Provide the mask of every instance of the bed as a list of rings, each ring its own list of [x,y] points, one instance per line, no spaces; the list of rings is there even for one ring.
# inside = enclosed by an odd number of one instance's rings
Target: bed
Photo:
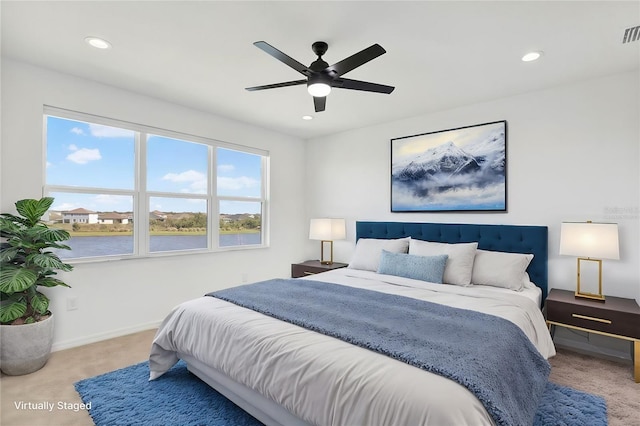
[[[282,318],[267,308],[244,308],[241,302],[229,302],[241,292],[250,290],[260,304],[259,287],[242,286],[183,303],[175,308],[161,324],[152,346],[149,360],[152,380],[159,378],[180,359],[185,361],[190,371],[266,425],[296,425],[515,424],[519,421],[501,416],[474,383],[466,384],[468,369],[452,375],[447,369],[408,355],[405,350],[378,348],[385,345],[349,335],[343,340],[344,327],[333,325],[329,332]],[[485,370],[500,377],[507,370],[516,375],[501,382],[525,380],[546,381],[546,377],[529,377],[529,361],[544,371],[546,360],[556,353],[539,307],[547,294],[547,227],[534,226],[416,223],[402,222],[356,222],[356,249],[350,266],[303,279],[276,280],[256,285],[291,292],[309,287],[314,294],[328,288],[338,299],[352,297],[363,301],[368,293],[385,306],[399,306],[402,312],[410,304],[420,311],[454,310],[456,320],[462,313],[470,315],[470,323],[482,323],[478,318],[485,318],[515,329],[514,334],[523,334],[525,343],[512,344],[510,338],[496,338],[492,345],[526,353],[533,359],[523,361],[521,353],[509,363],[511,355],[475,353],[476,342],[450,350],[469,352],[469,357],[480,359],[472,371]],[[460,260],[459,252],[468,253],[470,244],[474,249],[471,278],[483,283],[447,285],[404,274],[416,265],[401,262],[432,262],[443,280],[455,282],[464,268],[454,269],[451,262]],[[514,402],[526,415],[536,408],[539,391]],[[526,259],[526,273],[516,283],[510,270],[514,258],[521,267],[523,255]],[[427,333],[419,332],[419,339],[430,339]],[[490,325],[488,333],[499,329],[498,325]],[[380,315],[390,309],[379,309],[373,315]],[[444,363],[451,363],[456,356],[448,356]],[[313,314],[303,313],[304,321]],[[364,319],[364,325],[376,322]]]

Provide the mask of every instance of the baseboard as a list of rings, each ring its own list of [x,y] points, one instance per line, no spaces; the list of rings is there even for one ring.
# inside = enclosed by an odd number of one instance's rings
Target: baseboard
[[[106,332],[80,337],[82,338],[73,339],[59,342],[55,342],[52,346],[52,352],[68,349],[80,346],[131,334],[156,328],[161,324],[161,320],[123,328]]]

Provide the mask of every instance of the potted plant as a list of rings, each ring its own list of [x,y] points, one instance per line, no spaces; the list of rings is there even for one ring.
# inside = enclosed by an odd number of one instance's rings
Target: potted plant
[[[19,375],[31,373],[43,367],[49,357],[53,340],[53,317],[49,309],[49,298],[38,290],[38,287],[70,286],[55,277],[58,271],[71,271],[74,267],[61,261],[52,249],[71,249],[60,242],[70,239],[70,235],[66,230],[51,228],[42,221],[42,216],[48,211],[54,200],[51,196],[38,199],[25,199],[14,203],[19,216],[7,213],[0,214],[0,237],[4,238],[0,246],[0,369],[7,375]]]

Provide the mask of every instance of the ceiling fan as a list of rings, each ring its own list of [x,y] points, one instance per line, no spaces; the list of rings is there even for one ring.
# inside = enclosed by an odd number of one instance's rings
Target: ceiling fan
[[[362,81],[342,78],[343,75],[387,52],[380,45],[375,44],[331,66],[321,58],[329,48],[326,42],[318,41],[312,44],[312,50],[319,57],[307,67],[264,41],[258,41],[253,44],[262,50],[305,76],[306,79],[246,88],[249,91],[253,91],[285,87],[306,84],[309,93],[313,96],[315,111],[320,112],[325,110],[326,102],[326,97],[330,92],[332,87],[339,88],[389,94],[393,91],[395,87]]]

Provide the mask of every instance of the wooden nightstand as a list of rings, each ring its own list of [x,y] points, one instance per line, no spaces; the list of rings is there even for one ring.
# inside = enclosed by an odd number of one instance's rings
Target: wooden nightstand
[[[640,308],[635,300],[608,296],[604,302],[580,298],[576,298],[573,291],[552,289],[546,299],[546,321],[551,331],[551,326],[560,326],[622,339],[633,342],[634,348],[634,378],[636,383],[640,383]]]
[[[320,260],[309,260],[304,262],[291,265],[291,274],[292,278],[298,278],[306,276],[320,273],[345,267],[349,265],[344,263],[334,262],[329,265],[320,263]]]

